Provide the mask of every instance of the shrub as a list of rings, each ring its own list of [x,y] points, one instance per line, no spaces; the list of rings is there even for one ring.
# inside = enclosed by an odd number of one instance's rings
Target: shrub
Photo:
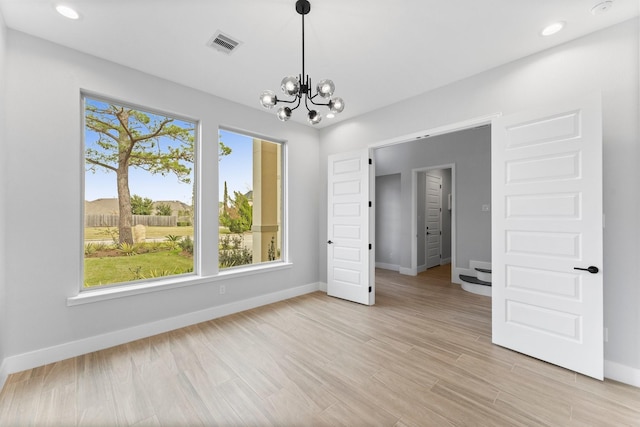
[[[134,245],[124,242],[118,245],[118,251],[122,253],[127,256],[132,256],[138,254],[139,246],[134,244]]]
[[[241,236],[235,235],[225,235],[220,239],[219,250],[219,268],[225,268],[250,264],[252,263],[252,251],[243,246],[244,240]]]
[[[190,236],[185,236],[179,243],[179,245],[183,251],[193,254],[194,245],[193,241]]]

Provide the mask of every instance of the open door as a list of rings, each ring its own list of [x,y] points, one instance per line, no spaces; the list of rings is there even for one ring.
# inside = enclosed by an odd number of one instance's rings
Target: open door
[[[429,175],[428,171],[426,175],[425,216],[426,229],[425,232],[425,238],[426,268],[428,269],[440,265],[441,261],[442,219],[442,176]]]
[[[355,152],[332,155],[328,157],[328,229],[327,252],[327,291],[328,295],[367,305],[373,305],[375,301],[375,292],[373,280],[373,251],[369,228],[371,211],[370,184],[370,175],[373,167],[369,159],[369,150],[365,149]]]
[[[492,124],[492,265],[493,269],[492,302],[493,343],[598,379],[603,379],[602,174],[602,137],[600,96],[590,96],[577,101],[495,119]]]

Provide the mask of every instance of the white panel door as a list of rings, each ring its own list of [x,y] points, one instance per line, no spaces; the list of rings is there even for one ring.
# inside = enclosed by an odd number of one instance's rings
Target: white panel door
[[[495,119],[492,124],[492,288],[493,342],[497,344],[598,379],[603,379],[603,361],[602,190],[602,142],[600,96],[590,96],[576,101]]]
[[[369,227],[370,221],[370,191],[369,186],[370,176],[369,153],[367,149],[356,152],[337,154],[328,157],[328,197],[327,288],[328,295],[367,305],[374,305],[374,284],[369,282],[373,278],[371,258],[373,251],[370,245]]]
[[[441,257],[441,231],[442,199],[441,195],[442,191],[442,177],[433,175],[426,174],[426,195],[425,220],[426,264],[426,268],[429,268],[440,265]]]

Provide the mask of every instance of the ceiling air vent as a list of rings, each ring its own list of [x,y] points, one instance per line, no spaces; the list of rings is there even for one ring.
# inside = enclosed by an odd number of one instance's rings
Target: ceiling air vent
[[[218,31],[208,42],[207,45],[221,52],[228,54],[232,53],[242,42],[233,39],[233,38]]]

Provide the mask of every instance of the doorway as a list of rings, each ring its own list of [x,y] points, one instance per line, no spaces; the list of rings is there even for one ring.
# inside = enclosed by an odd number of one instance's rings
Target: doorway
[[[415,188],[412,188],[412,197],[416,198],[415,206],[417,211],[415,215],[416,247],[413,251],[416,255],[416,270],[418,274],[440,266],[451,264],[455,245],[452,238],[454,226],[453,222],[454,218],[452,202],[454,198],[453,191],[453,176],[454,164],[417,169],[412,172],[416,175]]]

